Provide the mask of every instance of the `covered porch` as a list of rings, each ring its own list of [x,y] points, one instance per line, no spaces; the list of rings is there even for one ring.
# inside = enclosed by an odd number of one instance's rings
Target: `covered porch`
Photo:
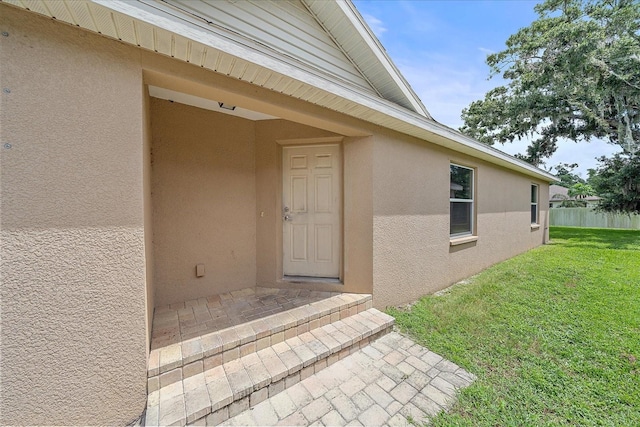
[[[290,110],[296,106],[280,104],[265,109],[264,99],[249,99],[234,93],[242,83],[236,81],[231,92],[226,76],[199,82],[194,75],[191,81],[147,71],[145,75],[146,105],[147,197],[145,209],[145,233],[147,257],[147,292],[150,323],[152,309],[256,287],[329,292],[372,293],[372,139],[338,121],[333,124]]]

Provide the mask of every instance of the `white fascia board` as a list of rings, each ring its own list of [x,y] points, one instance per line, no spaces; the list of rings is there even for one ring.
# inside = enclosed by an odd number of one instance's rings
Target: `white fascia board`
[[[354,28],[369,47],[371,51],[376,57],[379,63],[382,64],[390,76],[413,106],[417,112],[421,113],[427,117],[432,118],[427,109],[397,68],[385,50],[364,20],[351,0],[337,0],[336,4],[352,24]]]
[[[348,100],[375,111],[394,113],[394,116],[402,117],[405,112],[417,114],[373,93],[369,93],[347,82],[343,82],[334,77],[305,66],[299,62],[277,52],[248,45],[240,38],[233,38],[230,33],[216,33],[212,27],[205,27],[184,12],[153,0],[89,0],[93,3],[122,14],[129,16],[134,19],[165,30],[233,56],[258,65],[271,71],[306,84],[317,90]]]
[[[524,174],[535,177],[547,182],[554,182],[558,180],[556,176],[488,145],[479,142],[453,129],[434,121],[420,127],[425,131],[439,136],[452,143],[442,143],[427,139],[429,141],[437,144],[487,161]]]
[[[315,89],[352,102],[368,109],[373,113],[370,120],[353,116],[380,126],[381,121],[372,119],[392,119],[393,125],[384,126],[475,157],[551,182],[557,180],[554,176],[498,150],[474,140],[421,114],[409,110],[389,101],[365,92],[352,85],[343,84],[311,70],[302,68],[298,62],[290,61],[286,56],[270,51],[260,51],[237,40],[232,40],[225,35],[216,34],[212,30],[193,23],[185,14],[156,2],[113,0],[90,0],[94,3],[106,8],[197,42],[260,66],[303,83]],[[349,115],[349,110],[353,105],[338,112]],[[411,128],[410,132],[402,131],[408,124]]]
[[[371,105],[382,102],[392,104],[388,101],[378,97],[373,90],[369,93],[348,82],[308,66],[288,56],[271,49],[262,48],[256,44],[249,43],[242,37],[235,36],[232,32],[206,25],[187,13],[171,6],[155,0],[89,0],[94,3],[111,10],[131,17],[137,20],[205,45],[222,52],[258,65],[273,72],[277,73],[346,99],[359,100],[362,105]]]

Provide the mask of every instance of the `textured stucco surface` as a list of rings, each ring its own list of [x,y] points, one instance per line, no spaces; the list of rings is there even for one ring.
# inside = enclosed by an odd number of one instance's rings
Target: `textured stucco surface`
[[[147,341],[146,346],[149,350],[151,342],[152,322],[154,312],[155,304],[154,267],[153,240],[153,210],[151,188],[152,188],[151,139],[151,116],[150,99],[147,86],[142,85],[141,89],[144,102],[143,111],[144,122],[143,131],[143,165],[144,209],[145,267],[146,299],[145,303],[147,312],[146,321]]]
[[[145,295],[144,267],[142,106],[141,71],[133,48],[0,4],[0,29],[9,36],[0,38],[0,72],[2,87],[10,89],[10,93],[0,92],[0,140],[13,146],[0,150],[1,178],[0,258],[2,323],[0,373],[0,424],[62,425],[125,424],[140,415],[146,400]]]
[[[12,92],[0,94],[0,138],[13,148],[0,150],[1,173],[0,248],[1,299],[0,424],[127,424],[141,413],[145,402],[148,324],[154,306],[255,285],[300,286],[282,281],[281,144],[317,142],[342,135],[344,182],[343,285],[308,285],[312,288],[374,293],[374,304],[379,307],[406,302],[442,288],[499,261],[543,243],[547,235],[547,185],[540,182],[541,229],[529,229],[529,178],[338,114],[301,101],[52,21],[0,3],[0,26],[10,37],[0,37],[0,82]],[[477,242],[449,247],[449,161],[477,168]],[[165,101],[147,99],[145,83],[226,102],[283,118],[257,123]],[[196,263],[206,264],[206,277],[195,278]]]
[[[346,138],[344,145],[344,239],[344,279],[345,287],[350,288],[349,292],[373,293],[373,181],[372,177],[373,145],[373,136],[363,138]]]
[[[255,178],[255,129],[252,121],[151,97],[152,158],[152,188],[154,215],[154,254],[156,306],[168,304],[255,286],[256,279],[255,208],[256,201]],[[200,263],[205,264],[205,277],[196,277],[196,266]]]
[[[56,229],[50,227],[37,230],[2,230],[2,392],[0,425],[60,425],[127,424],[142,413],[146,399],[145,375],[146,364],[143,276],[142,229],[129,227],[69,228]]]
[[[394,135],[381,134],[375,136],[373,177],[374,183],[374,205],[373,225],[374,305],[380,308],[412,301],[425,294],[434,292],[476,273],[489,266],[546,242],[548,235],[547,225],[548,185],[478,160],[439,149],[429,144]],[[452,162],[474,168],[476,172],[476,222],[478,241],[457,246],[450,246],[449,227],[449,166]],[[530,228],[530,186],[533,182],[540,185],[540,207],[541,227],[535,231]]]

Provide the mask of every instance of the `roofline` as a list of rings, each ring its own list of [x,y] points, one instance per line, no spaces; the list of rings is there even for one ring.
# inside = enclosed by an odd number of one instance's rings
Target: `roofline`
[[[411,103],[418,113],[421,113],[432,120],[432,117],[425,106],[389,56],[377,37],[366,22],[351,0],[336,0],[337,4],[353,25],[360,35],[370,47],[373,53],[382,64],[395,82]]]
[[[245,45],[229,47],[229,43],[223,43],[224,46],[212,46],[237,57],[237,48],[244,50],[242,57],[250,62],[252,57],[260,56],[258,63],[264,67],[280,73],[288,71],[298,80],[311,85],[318,89],[348,100],[366,108],[375,114],[358,115],[350,114],[350,107],[342,111],[338,109],[334,110],[368,122],[419,138],[502,166],[549,182],[558,181],[555,176],[492,147],[481,143],[451,128],[437,122],[431,118],[405,108],[383,98],[375,96],[362,90],[354,85],[340,84],[324,75],[317,73],[306,76],[302,73],[307,72],[286,61],[287,57],[271,52],[267,55],[256,51]],[[91,0],[93,2],[136,18],[126,11],[137,12],[143,20],[144,11],[121,0]],[[374,35],[372,41],[374,41],[380,54],[387,58],[389,66],[393,66],[397,75],[402,76],[390,60]],[[172,26],[184,27],[181,35],[194,33],[191,29],[181,22],[171,21]],[[138,0],[139,3],[148,5],[158,10],[162,10],[157,3],[149,5],[147,0]],[[371,35],[371,31],[358,13],[358,20]],[[155,18],[154,22],[144,21],[153,25],[160,25]],[[287,65],[288,70],[283,69],[282,62]],[[343,0],[335,0],[339,3],[348,4]],[[178,28],[168,29],[174,33]],[[178,11],[172,9],[173,15]],[[125,8],[115,8],[120,5]],[[463,147],[456,147],[459,143]],[[349,2],[352,8],[354,3]],[[408,130],[406,125],[410,125]]]
[[[161,2],[149,4],[149,0],[139,0],[135,2],[120,0],[89,0],[92,4],[127,17],[145,25],[154,27],[236,58],[256,64],[265,70],[280,76],[289,78],[309,88],[314,95],[312,100],[306,94],[295,97],[302,100],[355,118],[382,127],[457,151],[547,182],[558,181],[555,176],[492,147],[481,143],[425,116],[363,90],[356,86],[333,78],[325,73],[318,72],[308,67],[301,67],[298,62],[276,52],[261,50],[216,33],[201,25],[194,24],[192,18],[178,16],[181,12],[171,8],[169,13]],[[69,8],[88,3],[64,0],[65,6]],[[135,41],[127,40],[123,36],[120,41],[140,47]],[[75,22],[68,23],[95,32],[92,28],[82,26]],[[36,12],[52,17],[48,9]],[[281,92],[285,95],[294,96],[290,93]],[[380,54],[387,56],[382,50]]]
[[[461,145],[467,149],[457,149],[444,143],[435,142],[431,139],[425,139],[430,142],[479,158],[495,164],[533,176],[550,183],[558,180],[556,176],[520,159],[514,157],[500,150],[488,145],[479,142],[465,135],[454,129],[432,120],[422,119],[423,125],[421,129]]]

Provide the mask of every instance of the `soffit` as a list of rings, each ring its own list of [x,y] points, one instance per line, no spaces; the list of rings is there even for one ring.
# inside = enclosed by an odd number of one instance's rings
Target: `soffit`
[[[227,37],[235,38],[247,45],[276,52],[331,78],[341,80],[373,95],[378,93],[308,10],[299,0],[223,1],[177,0],[161,0],[177,10],[192,16],[196,22],[220,33],[226,33]]]
[[[172,102],[176,102],[187,105],[220,113],[243,118],[254,121],[278,119],[278,117],[258,112],[215,100],[200,97],[172,90],[166,88],[149,85],[148,88],[150,96]]]
[[[397,131],[547,181],[556,181],[554,176],[493,148],[480,143],[436,122],[423,114],[419,114],[358,86],[328,75],[268,48],[249,43],[243,38],[223,29],[213,28],[191,16],[164,3],[153,0],[128,1],[118,0],[93,0],[89,1],[63,0],[53,2],[41,0],[0,0],[5,3],[20,7],[130,44],[168,56],[271,90],[383,127]]]
[[[387,55],[352,3],[344,1],[288,0],[230,1],[174,0],[160,0],[178,10],[188,14],[210,27],[222,32],[230,32],[245,43],[276,51],[333,78],[338,79],[418,113],[429,116],[426,109]]]

